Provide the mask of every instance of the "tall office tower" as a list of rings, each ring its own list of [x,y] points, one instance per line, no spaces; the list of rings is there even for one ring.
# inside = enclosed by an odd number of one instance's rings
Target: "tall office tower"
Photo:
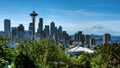
[[[31,35],[30,39],[32,40],[32,35],[33,31],[32,33],[33,25],[33,23],[29,23],[29,32],[28,30],[30,37]]]
[[[43,18],[40,18],[39,21],[38,26],[37,33],[41,39],[42,38],[43,38],[44,35],[42,34],[44,34],[43,29]]]
[[[33,23],[29,23],[29,31],[33,32],[32,31],[33,27]]]
[[[103,45],[105,43],[109,43],[111,39],[111,35],[107,33],[103,35]]]
[[[85,43],[86,45],[90,45],[90,35],[86,35],[85,38]]]
[[[35,18],[38,14],[34,11],[31,13],[30,14],[30,15],[32,18],[33,27],[32,32],[32,40],[36,39],[35,38]]]
[[[80,43],[81,41],[81,45],[84,45],[85,39],[85,37],[82,33],[82,31],[78,31],[78,39]]]
[[[12,27],[11,30],[11,37],[10,35],[11,39],[11,42],[14,43],[17,41],[17,28],[16,27]]]
[[[58,32],[57,30],[59,37],[59,39],[62,40],[62,26],[59,26],[58,28]]]
[[[68,34],[66,31],[63,31],[62,35],[62,39],[67,40],[68,40],[69,35]]]
[[[58,34],[58,30],[56,26],[55,26],[54,30],[54,34]]]
[[[59,26],[58,29],[58,33],[61,34],[62,34],[62,26]]]
[[[96,45],[96,40],[93,38],[91,38],[90,41],[90,45]]]
[[[24,26],[21,24],[20,24],[17,29],[18,31],[18,40],[20,40],[24,39]]]
[[[78,34],[81,35],[82,35],[82,31],[78,31]]]
[[[77,33],[75,33],[74,38],[75,38],[75,42],[79,42],[79,37]]]
[[[85,35],[83,34],[78,37],[80,37],[80,41],[83,46],[85,43]]]
[[[5,19],[4,22],[4,27],[5,37],[9,39],[10,39],[10,33],[11,23],[9,19]]]
[[[78,38],[79,42],[81,42],[82,36],[82,31],[78,31]]]
[[[45,29],[44,30],[46,39],[47,38],[49,38],[49,25],[45,25]]]
[[[39,20],[37,32],[39,33],[43,31],[43,18],[40,18]]]
[[[52,21],[50,25],[50,26],[51,35],[52,37],[55,32],[55,23]]]
[[[67,32],[65,31],[63,31],[62,36],[64,47],[66,47],[67,46],[69,42],[68,43],[69,37],[69,36]]]

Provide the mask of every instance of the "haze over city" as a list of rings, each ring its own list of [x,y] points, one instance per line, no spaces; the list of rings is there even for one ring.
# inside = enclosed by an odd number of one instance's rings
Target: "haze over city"
[[[106,32],[110,33],[114,35],[120,35],[120,30],[119,24],[120,26],[120,19],[119,21],[120,15],[120,8],[119,10],[120,5],[120,1],[118,0],[75,0],[77,1],[71,0],[11,0],[13,1],[7,0],[1,0],[0,5],[0,30],[4,30],[3,28],[4,23],[4,19],[10,19],[11,21],[11,25],[14,26],[19,26],[17,25],[22,24],[25,26],[25,30],[28,30],[28,26],[31,21],[31,17],[29,15],[30,12],[34,10],[35,11],[40,15],[37,16],[36,23],[36,30],[37,28],[38,22],[40,17],[44,18],[44,25],[48,24],[49,25],[51,21],[54,21],[58,27],[60,24],[63,28],[63,30],[66,30],[69,34],[73,34],[78,31],[82,30],[84,34],[84,32],[89,34],[90,32],[94,34],[99,34],[98,30],[101,29],[102,32]],[[95,29],[96,30],[93,30],[91,29]]]
[[[120,68],[120,29],[120,0],[0,0],[0,68]]]

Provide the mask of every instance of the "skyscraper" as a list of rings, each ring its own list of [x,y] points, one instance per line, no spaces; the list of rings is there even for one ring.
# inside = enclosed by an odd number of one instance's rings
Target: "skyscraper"
[[[81,41],[81,45],[84,45],[85,40],[85,36],[86,35],[82,34],[82,31],[78,31],[78,38],[80,43]]]
[[[86,45],[90,45],[90,35],[85,35],[85,43]]]
[[[93,38],[91,38],[90,41],[90,45],[96,45],[96,40]]]
[[[4,27],[5,37],[9,39],[10,39],[10,34],[11,22],[9,19],[5,19],[4,22]]]
[[[54,30],[54,34],[58,34],[58,30],[56,26],[55,26]]]
[[[53,36],[55,32],[55,23],[52,21],[50,25],[50,28],[51,36]]]
[[[45,25],[45,29],[44,30],[46,39],[47,38],[49,38],[49,25]]]
[[[75,42],[79,42],[79,36],[77,32],[76,34],[75,32],[74,37]]]
[[[59,26],[58,29],[57,33],[58,31],[59,41],[63,40],[62,39],[62,26]]]
[[[16,27],[12,27],[11,30],[11,37],[10,35],[11,39],[11,42],[14,43],[17,41],[17,28]]]
[[[111,39],[111,35],[107,33],[103,35],[103,45],[105,43],[109,43]]]
[[[37,34],[39,34],[39,37],[42,38],[43,38],[44,34],[43,36],[44,33],[43,28],[43,18],[40,18],[39,21],[38,25]]]
[[[33,23],[29,23],[29,31],[32,31],[33,27]]]
[[[30,39],[32,39],[32,35],[33,31],[32,33],[33,25],[33,23],[29,23],[29,29],[28,27],[29,31],[28,30],[30,37]]]
[[[58,29],[58,33],[61,34],[62,34],[62,26],[59,26]]]
[[[18,40],[20,40],[24,39],[24,26],[21,24],[20,24],[17,29],[18,31]]]
[[[37,32],[39,33],[43,31],[43,18],[40,18],[39,21],[38,25],[38,29]]]
[[[65,31],[64,30],[62,34],[63,44],[65,48],[68,44],[69,36],[67,32]]]
[[[83,34],[81,35],[80,36],[80,41],[83,46],[85,43],[85,35]]]
[[[82,31],[78,31],[78,39],[80,43],[82,40]]]
[[[82,35],[82,31],[78,31],[78,34],[81,35]]]

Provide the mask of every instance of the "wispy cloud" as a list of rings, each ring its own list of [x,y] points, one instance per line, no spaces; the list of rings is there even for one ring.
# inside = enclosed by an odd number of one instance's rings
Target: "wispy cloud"
[[[69,34],[73,34],[77,32],[78,31],[83,31],[84,34],[84,30],[88,29],[94,26],[101,26],[107,29],[114,31],[120,32],[119,28],[120,22],[120,21],[96,21],[84,23],[77,24],[73,23],[66,23],[59,21],[55,21],[56,25],[57,26],[61,25],[63,28],[63,30],[66,30]],[[47,21],[46,20],[46,24],[48,22],[49,23],[51,22]]]
[[[73,15],[79,15],[92,16],[120,16],[120,15],[114,14],[101,13],[88,11],[85,9],[73,10],[75,11],[69,10],[63,10],[55,9],[51,9],[49,10],[54,11],[68,14]]]
[[[55,15],[45,15],[44,18],[50,18],[54,19],[55,18],[59,18],[61,16]]]

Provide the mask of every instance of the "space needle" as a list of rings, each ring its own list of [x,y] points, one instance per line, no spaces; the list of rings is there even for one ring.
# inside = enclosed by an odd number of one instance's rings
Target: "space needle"
[[[32,16],[32,22],[33,24],[32,27],[33,25],[32,30],[32,40],[36,39],[35,38],[35,19],[38,14],[34,11],[31,13],[30,14],[31,18]]]

